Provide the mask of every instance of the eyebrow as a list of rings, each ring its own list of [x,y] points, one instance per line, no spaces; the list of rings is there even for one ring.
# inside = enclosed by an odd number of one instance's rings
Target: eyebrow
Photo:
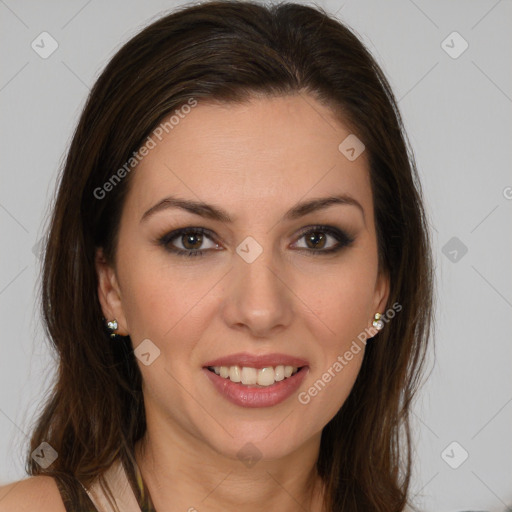
[[[178,208],[200,216],[209,219],[226,223],[232,223],[235,219],[230,216],[228,212],[217,206],[202,202],[179,198],[172,196],[168,196],[157,203],[145,212],[141,218],[140,222],[147,221],[148,218],[158,212],[172,208]],[[312,199],[298,204],[294,206],[283,215],[281,221],[288,221],[295,220],[313,212],[326,209],[334,205],[348,205],[357,207],[361,212],[365,223],[365,213],[363,208],[357,200],[350,196],[345,194]]]

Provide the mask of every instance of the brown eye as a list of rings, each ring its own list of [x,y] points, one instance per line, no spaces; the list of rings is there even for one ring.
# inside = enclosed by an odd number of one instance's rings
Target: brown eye
[[[215,241],[213,236],[208,229],[202,228],[191,227],[189,228],[182,228],[171,232],[159,238],[158,243],[164,247],[167,251],[180,256],[202,256],[211,250],[221,250],[221,246]],[[305,239],[305,246],[295,246],[301,250],[312,255],[329,254],[334,253],[353,243],[354,239],[340,229],[329,226],[310,226],[304,230],[298,240]],[[204,246],[209,241],[210,246]]]
[[[186,234],[181,236],[181,240],[182,244],[186,250],[199,250],[203,242],[203,235],[196,233],[192,233],[190,234]]]
[[[159,238],[158,242],[169,252],[185,256],[203,256],[206,251],[210,249],[219,249],[219,244],[213,241],[209,231],[203,228],[182,228],[169,233]],[[205,247],[206,241],[210,241],[210,245]]]
[[[315,231],[305,236],[306,243],[310,249],[320,249],[324,248],[326,241],[327,237],[324,233]]]
[[[299,249],[303,249],[313,255],[334,253],[343,248],[352,244],[354,239],[339,229],[329,226],[313,226],[302,232],[299,240],[304,239],[305,241],[305,246],[299,246]],[[329,242],[329,239],[333,239],[335,243]]]

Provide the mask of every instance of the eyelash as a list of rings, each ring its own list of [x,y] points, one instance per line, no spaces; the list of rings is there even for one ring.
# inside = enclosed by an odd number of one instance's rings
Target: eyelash
[[[301,232],[298,240],[311,233],[324,233],[331,236],[337,240],[338,244],[332,248],[324,250],[320,250],[301,248],[298,250],[307,252],[314,256],[322,254],[333,254],[350,245],[354,242],[354,238],[343,231],[333,227],[322,225],[315,225],[309,226]],[[164,247],[168,251],[179,256],[187,256],[191,257],[200,256],[204,256],[204,253],[213,249],[201,250],[185,250],[169,246],[171,241],[185,234],[205,235],[215,243],[211,236],[211,232],[205,228],[191,227],[174,230],[158,238],[158,244]]]

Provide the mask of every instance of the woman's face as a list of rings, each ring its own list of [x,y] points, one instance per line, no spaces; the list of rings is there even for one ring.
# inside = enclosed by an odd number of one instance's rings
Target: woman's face
[[[329,110],[305,94],[278,98],[258,98],[242,105],[199,103],[161,136],[129,177],[132,181],[122,214],[115,271],[98,262],[101,302],[106,319],[118,319],[118,333],[130,335],[142,375],[148,424],[182,439],[190,439],[217,453],[234,458],[250,441],[266,460],[286,456],[315,438],[345,402],[360,369],[365,349],[350,349],[360,333],[371,326],[374,314],[384,310],[388,292],[387,278],[378,275],[378,259],[372,199],[366,154],[348,151],[350,131],[333,118]],[[298,206],[317,200],[337,196],[345,199],[320,208]],[[167,198],[196,205],[192,209],[161,202]],[[301,368],[289,378],[285,366]],[[168,235],[185,227],[189,232]],[[343,357],[350,350],[352,358]]]

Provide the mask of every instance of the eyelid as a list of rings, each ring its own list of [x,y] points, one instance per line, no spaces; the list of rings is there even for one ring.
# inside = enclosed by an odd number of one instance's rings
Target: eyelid
[[[355,240],[355,236],[350,235],[346,230],[334,226],[318,224],[306,226],[300,230],[296,238],[297,238],[296,243],[304,237],[307,233],[321,232],[325,233],[329,236],[333,237],[338,243],[335,247],[329,249],[319,250],[304,248],[299,248],[299,249],[310,253],[314,255],[324,253],[334,253],[346,246],[350,246]]]
[[[175,229],[167,232],[166,231],[164,235],[157,237],[157,242],[165,247],[166,245],[170,245],[171,241],[178,238],[183,235],[187,233],[199,234],[205,236],[217,245],[220,245],[220,239],[209,229],[197,226],[187,226],[187,227]],[[180,250],[178,247],[174,249]],[[194,252],[200,252],[198,250]]]

